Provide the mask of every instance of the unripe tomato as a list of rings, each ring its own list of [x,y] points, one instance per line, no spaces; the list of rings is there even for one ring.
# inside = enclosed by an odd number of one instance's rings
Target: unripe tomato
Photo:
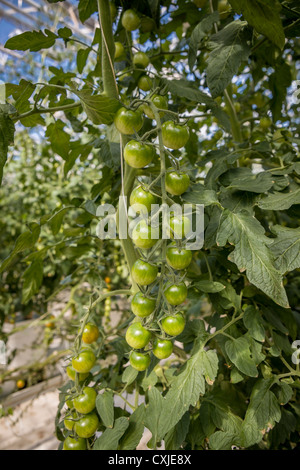
[[[141,292],[137,292],[134,296],[131,302],[131,308],[133,313],[138,316],[143,318],[149,316],[155,309],[156,305],[156,301],[155,299],[151,299],[147,297]]]
[[[152,89],[153,83],[149,76],[143,75],[139,78],[138,85],[138,87],[142,90],[146,92]]]
[[[131,272],[133,280],[138,284],[142,286],[146,286],[152,284],[156,279],[158,274],[158,270],[157,266],[155,266],[147,262],[140,259],[138,259],[134,264],[132,268],[132,272]]]
[[[70,365],[68,367],[67,365],[66,371],[68,376],[71,380],[75,381],[76,373],[75,369]],[[79,382],[81,382],[85,380],[88,377],[89,373],[79,373]]]
[[[165,297],[169,304],[173,305],[174,306],[178,305],[182,303],[186,300],[188,292],[187,288],[184,282],[180,282],[179,284],[170,285],[164,292]]]
[[[168,264],[174,269],[179,270],[187,268],[191,262],[192,258],[192,252],[189,250],[183,248],[179,248],[175,245],[171,245],[167,248],[166,259]]]
[[[84,330],[82,336],[82,341],[87,344],[90,344],[96,341],[99,337],[99,331],[98,327],[94,324],[89,322],[85,325]]]
[[[72,366],[75,370],[77,372],[82,373],[86,373],[90,371],[94,365],[96,361],[96,359],[95,355],[93,351],[89,349],[83,349],[77,356],[72,359]]]
[[[132,192],[130,196],[130,204],[131,206],[136,205],[140,205],[136,207],[136,212],[146,213],[150,213],[151,211],[151,205],[157,204],[158,200],[156,196],[145,190],[140,186],[137,186]]]
[[[144,249],[148,249],[154,246],[156,243],[158,239],[158,229],[154,228],[154,230],[145,220],[141,220],[134,228],[132,234],[132,240],[135,245],[139,248]]]
[[[128,328],[126,332],[125,338],[128,344],[134,349],[140,349],[145,347],[149,342],[151,338],[151,332],[144,328],[140,322],[135,322],[137,323],[132,323]]]
[[[176,124],[172,121],[167,121],[162,124],[162,134],[163,144],[167,147],[173,149],[178,149],[184,146],[187,142],[189,138],[189,131],[187,127]]]
[[[175,238],[180,239],[186,236],[191,230],[191,223],[189,218],[185,216],[175,216],[171,218],[170,222],[170,226],[171,230],[170,229],[171,234],[171,238]]]
[[[135,369],[139,371],[144,371],[149,367],[150,363],[150,357],[148,354],[144,354],[136,351],[132,351],[130,354],[129,359],[131,366]]]
[[[133,59],[133,64],[136,66],[140,67],[145,68],[149,65],[150,61],[150,60],[147,54],[141,51],[134,54]]]
[[[142,113],[138,110],[134,111],[121,107],[117,112],[114,119],[115,126],[120,133],[127,135],[133,134],[141,129],[143,125],[143,118]]]
[[[180,195],[184,193],[188,188],[190,184],[190,179],[189,177],[186,173],[173,171],[166,174],[166,180],[165,178],[166,185],[166,189],[170,194],[179,196]]]
[[[165,359],[167,358],[172,354],[173,350],[173,343],[169,340],[165,340],[157,338],[153,341],[153,347],[152,351],[155,356],[159,359]]]
[[[75,412],[72,412],[72,414],[68,416],[64,419],[64,425],[66,429],[72,431],[74,428],[75,422],[75,418],[76,420],[77,416]]]
[[[260,124],[259,124],[262,129],[265,130],[269,129],[270,128],[272,124],[272,120],[268,117],[262,117],[260,120]]]
[[[162,327],[165,332],[166,333],[171,336],[176,336],[182,333],[185,327],[185,320],[182,314],[178,313],[175,315],[170,315],[166,317],[163,318],[161,322]]]
[[[99,425],[99,420],[97,415],[96,412],[92,412],[88,414],[87,414],[78,420],[75,424],[74,429],[77,435],[82,438],[89,438],[93,436],[97,430],[97,429]]]
[[[120,42],[115,42],[115,60],[117,60],[123,57],[124,57],[125,51],[125,49],[122,43]]]
[[[225,19],[229,14],[231,10],[231,7],[227,0],[219,0],[218,5],[218,10],[221,19]]]
[[[63,450],[86,450],[87,448],[86,440],[82,438],[78,438],[76,439],[69,436],[65,439],[63,446]]]
[[[95,408],[96,402],[97,393],[95,389],[91,387],[84,387],[81,394],[74,398],[73,401],[74,408],[81,414],[85,414],[89,413]]]
[[[144,15],[141,19],[141,23],[140,30],[144,33],[151,32],[156,29],[156,25],[154,20],[152,18],[145,16]]]
[[[121,22],[126,31],[133,31],[139,28],[141,22],[139,17],[135,11],[131,9],[128,9],[123,13]]]
[[[167,109],[168,107],[168,102],[166,97],[164,96],[155,94],[151,97],[150,101],[159,109]],[[144,104],[142,107],[143,112],[151,119],[155,119],[155,116],[149,104]],[[159,114],[161,118],[164,114],[164,111],[160,111]]]
[[[131,140],[125,145],[124,152],[124,158],[128,165],[134,168],[142,168],[148,165],[152,160],[154,156],[155,150],[154,152],[154,147],[135,140]]]

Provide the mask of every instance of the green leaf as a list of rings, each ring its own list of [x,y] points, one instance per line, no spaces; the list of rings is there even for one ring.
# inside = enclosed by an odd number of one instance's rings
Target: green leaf
[[[78,71],[80,74],[82,73],[87,61],[89,54],[91,51],[91,49],[89,48],[82,48],[81,50],[80,48],[77,54],[77,67]]]
[[[261,315],[260,314],[258,310],[253,306],[248,306],[245,310],[243,317],[243,321],[245,326],[248,330],[249,334],[256,340],[262,343],[265,339],[265,329],[262,323]]]
[[[160,433],[160,424],[161,414],[165,405],[164,404],[164,400],[160,392],[157,388],[154,387],[149,390],[148,395],[148,399],[149,403],[146,409],[145,422],[145,426],[151,431],[152,435],[152,445],[155,446],[155,444],[160,438],[159,431]]]
[[[276,234],[277,237],[274,240],[270,248],[275,258],[275,265],[278,270],[283,274],[294,270],[295,269],[300,268],[300,228],[289,228],[276,225],[272,227],[272,232]]]
[[[14,143],[14,136],[15,128],[14,124],[9,115],[5,110],[6,109],[4,106],[0,106],[0,186],[2,182],[3,173],[3,169],[6,162],[7,158],[8,147]]]
[[[196,281],[198,282],[194,283],[194,287],[195,287],[202,292],[207,293],[214,293],[219,292],[225,289],[226,286],[220,283],[221,282],[216,282],[207,280],[204,280],[200,281]]]
[[[300,188],[298,189],[287,192],[275,192],[270,194],[265,197],[262,197],[258,202],[258,207],[264,210],[284,210],[289,209],[292,205],[296,204],[300,204]]]
[[[58,36],[64,39],[67,39],[71,37],[72,35],[73,34],[71,29],[67,27],[63,27],[58,30]]]
[[[53,123],[50,123],[47,128],[46,132],[46,136],[49,138],[52,150],[59,155],[65,160],[68,160],[68,156],[70,143],[70,135],[64,131],[65,125],[66,125],[62,120],[57,120]]]
[[[231,450],[232,446],[236,444],[236,441],[237,437],[235,433],[226,432],[222,431],[217,431],[209,437],[209,444],[211,449],[214,450]]]
[[[92,14],[98,11],[97,0],[79,0],[78,8],[80,21],[83,23],[88,19],[90,18]]]
[[[285,41],[285,37],[280,15],[281,6],[278,0],[229,0],[230,5],[231,4],[235,11],[242,13],[247,22],[252,26],[260,33],[264,35],[281,49],[284,47]]]
[[[270,88],[272,92],[272,97],[271,101],[270,106],[272,113],[274,123],[281,118],[282,114],[282,105],[286,98],[287,90],[290,86],[292,82],[292,74],[290,65],[283,61],[282,63],[276,66],[273,74],[269,77]]]
[[[213,24],[219,20],[219,13],[216,11],[211,14],[203,19],[194,29],[191,35],[189,46],[188,58],[188,62],[191,72],[197,59],[197,52],[203,38],[205,38],[211,30],[213,26]]]
[[[22,277],[23,281],[22,296],[22,303],[27,304],[30,299],[36,294],[37,294],[42,284],[43,278],[43,259],[37,258],[25,271]]]
[[[207,77],[207,84],[213,97],[217,97],[223,93],[224,89],[228,86],[231,81],[233,76],[237,73],[242,62],[248,58],[251,50],[247,42],[249,39],[249,32],[246,27],[247,23],[239,20],[235,20],[211,37],[211,41],[208,46],[212,49],[209,55],[206,73]]]
[[[129,419],[129,426],[121,439],[119,443],[119,450],[134,450],[138,445],[143,435],[144,431],[145,408],[145,404],[141,404],[132,414]]]
[[[33,247],[37,241],[39,237],[40,233],[40,226],[37,224],[33,224],[32,229],[25,232],[20,235],[16,241],[15,245],[11,253],[3,262],[0,267],[0,273],[2,273],[11,263],[17,254]]]
[[[138,371],[131,366],[127,366],[122,375],[122,382],[128,384],[126,385],[130,385],[137,377],[138,373]]]
[[[113,122],[116,111],[121,107],[121,103],[116,99],[112,98],[102,95],[93,95],[89,89],[76,90],[74,87],[71,87],[73,92],[80,98],[83,108],[86,113],[88,118],[96,125],[105,124],[112,124]]]
[[[255,362],[251,356],[250,345],[246,338],[243,336],[238,338],[228,340],[225,344],[225,349],[228,356],[232,363],[243,373],[248,376],[253,377],[257,377],[258,373]]]
[[[168,450],[179,450],[182,444],[185,439],[189,429],[190,418],[188,412],[186,412],[174,428],[168,432],[164,439],[165,445],[165,449]]]
[[[214,190],[210,190],[206,189],[205,188],[202,184],[196,184],[191,187],[191,189],[183,194],[182,199],[186,202],[188,202],[194,204],[203,204],[204,206],[208,206],[216,204],[219,204],[218,198],[216,193]]]
[[[6,84],[6,95],[8,96],[12,95],[15,101],[14,104],[15,109],[17,110],[19,114],[25,113],[26,111],[30,110],[31,106],[29,99],[32,95],[36,87],[36,86],[27,80],[21,79],[19,85],[11,84]]]
[[[289,307],[285,290],[283,286],[282,277],[281,273],[276,269],[274,256],[268,246],[272,241],[265,236],[264,229],[257,220],[246,211],[235,213],[225,210],[222,215],[217,237],[217,244],[222,247],[228,242],[236,247],[227,258],[236,264],[241,272],[245,271],[250,282],[260,289],[277,303],[285,308]]]
[[[32,52],[36,52],[42,49],[46,49],[50,48],[54,45],[56,40],[59,37],[46,28],[45,32],[39,31],[25,32],[21,34],[11,38],[6,42],[5,47],[7,49],[24,51],[29,50]]]
[[[265,432],[266,432],[268,427],[273,427],[275,423],[280,421],[281,416],[280,407],[274,394],[269,390],[273,384],[273,379],[259,379],[254,386],[250,398],[250,403],[247,410],[243,424],[241,436],[242,440],[242,445],[245,447],[249,447],[261,441]]]
[[[266,172],[261,172],[257,174],[253,174],[251,170],[247,168],[234,168],[229,170],[221,176],[220,180],[221,184],[225,186],[229,189],[252,192],[257,193],[262,193],[267,191],[274,185],[274,180],[271,174]]]
[[[166,86],[169,92],[177,96],[193,101],[197,103],[201,103],[205,104],[210,108],[212,112],[218,119],[220,123],[224,128],[225,130],[230,131],[231,128],[229,119],[227,115],[215,101],[208,95],[204,93],[194,86],[190,81],[182,79],[178,80],[172,80],[162,79],[163,84]]]
[[[110,391],[104,391],[103,393],[99,394],[98,395],[96,401],[96,407],[100,417],[103,422],[104,425],[108,428],[112,428],[114,423],[114,400],[113,393]]]
[[[129,426],[129,419],[125,417],[121,417],[116,420],[113,429],[106,429],[100,437],[94,442],[93,450],[117,450],[118,448],[119,441]]]

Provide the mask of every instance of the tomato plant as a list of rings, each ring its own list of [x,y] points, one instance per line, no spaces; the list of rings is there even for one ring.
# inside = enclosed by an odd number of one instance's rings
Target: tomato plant
[[[293,450],[300,446],[298,337],[299,331],[299,219],[299,129],[297,87],[299,47],[298,31],[300,10],[297,1],[195,0],[113,2],[78,0],[76,7],[85,32],[95,23],[90,35],[60,20],[58,26],[11,35],[3,48],[31,64],[22,75],[10,63],[2,69],[6,95],[0,106],[0,148],[1,210],[0,233],[1,249],[0,324],[4,326],[3,341],[8,341],[18,319],[28,318],[43,329],[39,340],[45,352],[45,360],[18,371],[1,372],[0,381],[22,377],[27,386],[36,381],[37,369],[65,358],[67,382],[60,390],[55,432],[63,449],[130,450],[138,447],[146,427],[152,435],[147,447],[190,452],[194,450]],[[199,204],[203,215],[197,245],[189,237],[190,228],[195,226]],[[48,355],[48,349],[59,338],[69,343],[67,349]],[[48,299],[58,299],[61,293],[66,296],[65,306],[55,313]],[[64,2],[51,1],[49,8],[57,13]],[[124,401],[130,411],[115,405],[114,397]],[[192,221],[183,217],[188,203]]]

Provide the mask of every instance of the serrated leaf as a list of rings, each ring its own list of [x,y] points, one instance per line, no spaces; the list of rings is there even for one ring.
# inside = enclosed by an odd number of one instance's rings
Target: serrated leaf
[[[117,450],[119,441],[125,432],[129,425],[129,419],[125,417],[121,417],[116,420],[113,429],[106,429],[100,437],[94,442],[93,450]]]
[[[229,119],[227,115],[221,108],[212,98],[212,97],[201,91],[196,88],[190,81],[182,79],[180,80],[172,80],[162,79],[163,84],[166,86],[169,92],[177,96],[193,101],[197,103],[202,103],[207,105],[211,110],[225,130],[230,131],[231,128]]]
[[[128,384],[126,385],[130,385],[137,377],[138,373],[138,371],[131,366],[127,366],[122,375],[122,382]]]
[[[167,434],[164,439],[165,445],[165,449],[168,450],[179,450],[182,444],[185,439],[189,429],[190,419],[189,414],[190,413],[186,412],[174,428],[170,430]]]
[[[56,40],[58,36],[49,30],[45,28],[45,32],[39,31],[33,31],[25,32],[21,34],[11,38],[5,43],[5,48],[12,50],[17,50],[24,51],[29,50],[32,52],[36,52],[42,49],[46,49],[50,48],[54,45]]]
[[[71,29],[67,27],[63,27],[58,30],[58,36],[64,39],[67,39],[71,37],[72,35],[73,34]]]
[[[31,230],[29,230],[21,234],[16,241],[15,245],[11,253],[2,263],[0,267],[0,273],[2,273],[11,263],[17,254],[25,250],[33,247],[37,241],[39,237],[40,233],[40,227],[38,224],[34,224]]]
[[[114,423],[114,400],[113,393],[110,391],[104,391],[103,393],[99,394],[98,395],[96,399],[96,407],[100,417],[103,422],[104,425],[108,428],[112,428]]]
[[[245,337],[238,337],[240,338],[229,339],[225,344],[225,349],[228,356],[232,363],[243,373],[248,376],[253,377],[257,377],[258,373],[254,359],[251,356],[250,345]]]
[[[145,404],[141,404],[132,414],[129,419],[129,426],[121,439],[119,443],[119,450],[134,450],[138,445],[143,435],[144,431],[145,408]]]
[[[246,211],[235,213],[225,210],[222,215],[216,241],[219,246],[224,246],[227,241],[236,247],[229,256],[230,261],[234,262],[238,267],[241,272],[245,271],[250,282],[264,292],[277,303],[285,308],[289,307],[287,296],[283,285],[281,273],[276,269],[274,256],[268,245],[272,242],[264,235],[264,229],[257,220]]]
[[[265,329],[262,323],[261,315],[260,314],[258,310],[253,306],[248,306],[245,310],[243,317],[243,322],[249,333],[254,339],[260,342],[263,342],[265,338]]]
[[[220,283],[221,282],[217,282],[206,280],[201,280],[203,281],[198,281],[193,285],[202,292],[207,293],[214,293],[219,292],[225,289],[226,286]]]
[[[258,202],[258,207],[264,210],[284,210],[289,209],[292,205],[296,204],[300,204],[300,188],[295,190],[287,192],[276,192],[269,194],[265,197],[262,197]]]
[[[99,10],[98,9],[97,0],[79,0],[78,9],[80,21],[83,23],[88,19],[90,18],[92,14]]]
[[[203,38],[207,36],[213,26],[213,24],[219,20],[219,13],[216,11],[211,14],[202,20],[194,29],[191,35],[189,46],[188,58],[188,62],[190,70],[192,70],[196,61],[198,49]]]
[[[281,49],[283,48],[285,41],[285,37],[280,15],[281,6],[278,0],[228,0],[236,12],[241,12],[250,25],[254,27],[258,32],[264,35]]]
[[[229,189],[258,193],[263,193],[269,190],[274,184],[274,180],[271,174],[266,172],[261,172],[257,174],[253,174],[251,170],[247,168],[233,168],[228,171],[220,177],[220,182]]]
[[[212,36],[209,46],[212,49],[209,55],[206,73],[207,77],[207,84],[213,97],[217,97],[221,94],[231,81],[233,76],[237,73],[242,62],[248,58],[251,50],[247,42],[249,39],[249,33],[247,29],[247,23],[239,20],[235,20],[217,33]]]
[[[216,204],[219,204],[218,198],[216,193],[214,190],[210,190],[206,189],[205,188],[202,184],[197,184],[192,186],[190,190],[186,192],[182,195],[182,199],[186,202],[188,202],[194,204],[203,204],[204,206],[208,206]]]
[[[222,431],[216,431],[216,432],[212,434],[209,438],[209,445],[212,450],[229,450],[233,447],[232,446],[236,444],[237,437],[236,434],[228,432]]]
[[[49,139],[52,150],[59,155],[65,160],[68,160],[68,156],[70,143],[70,135],[64,131],[65,125],[64,121],[57,120],[53,123],[49,124],[46,131],[46,135]]]
[[[30,299],[36,294],[37,294],[42,284],[43,278],[43,263],[42,259],[38,258],[25,270],[22,277],[23,281],[22,296],[22,303],[27,304]]]
[[[89,54],[91,51],[91,49],[89,48],[81,48],[77,53],[77,68],[79,73],[82,73],[87,61]]]
[[[82,104],[83,108],[86,113],[88,118],[96,125],[105,124],[112,124],[114,119],[115,114],[120,107],[121,107],[121,103],[116,99],[112,98],[102,95],[93,95],[89,89],[76,90],[73,86],[72,91],[79,97]]]
[[[274,393],[270,391],[270,389],[273,383],[273,379],[261,379],[256,382],[253,388],[250,398],[250,403],[248,407],[242,427],[241,439],[243,447],[249,447],[261,441],[268,427],[273,427],[275,423],[280,421],[281,415],[280,408]]]
[[[275,258],[275,265],[278,270],[283,274],[287,272],[293,271],[295,269],[300,268],[300,229],[296,228],[292,228],[284,227],[277,225],[272,227],[272,232],[276,234],[276,238],[274,239],[272,244],[270,248]]]

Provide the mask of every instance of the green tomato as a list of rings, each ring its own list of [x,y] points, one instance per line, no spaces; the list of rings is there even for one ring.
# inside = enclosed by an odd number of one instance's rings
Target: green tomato
[[[171,234],[171,238],[174,238],[181,239],[187,235],[191,230],[191,223],[189,218],[185,216],[175,216],[171,218],[170,222],[170,226],[171,230],[170,229]]]
[[[146,68],[149,65],[150,61],[150,60],[147,54],[143,52],[137,52],[133,57],[133,64],[138,67]]]
[[[151,211],[151,206],[158,203],[158,201],[157,197],[152,194],[148,191],[144,190],[141,186],[137,186],[132,192],[130,196],[130,205],[132,206],[137,205],[136,210],[137,208],[136,212],[146,213],[150,213]]]
[[[81,373],[88,373],[93,367],[96,361],[96,359],[95,355],[93,351],[89,349],[83,349],[77,356],[72,359],[72,366],[75,370],[76,372]]]
[[[124,158],[128,165],[134,168],[140,169],[146,166],[152,162],[154,156],[155,150],[154,152],[154,147],[135,140],[131,140],[125,145],[124,152]]]
[[[90,322],[85,325],[84,330],[82,336],[82,341],[87,344],[90,344],[98,340],[100,334],[99,331],[98,327],[94,324]]]
[[[126,332],[125,338],[130,347],[134,349],[140,349],[145,347],[149,342],[151,338],[151,332],[144,328],[140,322],[135,322],[137,323],[132,323],[129,327]]]
[[[168,107],[168,103],[167,98],[161,95],[156,94],[151,97],[150,101],[159,109],[167,109]],[[149,104],[145,104],[141,106],[144,113],[145,113],[147,117],[151,119],[155,119],[155,116]],[[160,111],[159,114],[161,118],[164,114],[164,111]]]
[[[120,58],[124,57],[125,51],[125,49],[122,43],[120,42],[115,42],[115,60],[122,59]]]
[[[151,228],[151,225],[148,225],[146,221],[142,219],[134,228],[132,234],[132,240],[133,242],[138,248],[143,249],[148,249],[152,247],[157,243],[158,239],[158,230],[154,228],[155,229]]]
[[[167,334],[171,336],[176,336],[182,333],[185,327],[185,320],[182,314],[178,313],[177,314],[164,317],[161,322],[162,326],[162,328],[165,332]]]
[[[63,446],[63,450],[87,450],[87,447],[86,440],[82,438],[78,438],[76,439],[69,436],[64,440]]]
[[[265,130],[269,129],[270,128],[272,124],[272,120],[268,117],[262,117],[260,120],[260,124],[259,124],[262,129]]]
[[[140,317],[146,317],[150,315],[155,309],[156,305],[156,301],[155,299],[151,299],[147,297],[141,292],[137,292],[134,296],[131,302],[131,309],[134,314]]]
[[[117,112],[115,116],[114,121],[116,127],[119,132],[125,135],[129,135],[133,134],[141,129],[143,125],[143,118],[142,114],[139,110],[135,111],[121,107]]]
[[[187,268],[191,262],[192,258],[192,252],[189,250],[183,248],[179,248],[175,245],[170,245],[167,249],[166,258],[167,262],[173,269],[180,270]]]
[[[179,284],[170,285],[164,292],[165,297],[169,304],[173,305],[174,306],[178,305],[182,303],[186,300],[188,292],[187,288],[184,282],[180,282]]]
[[[130,354],[129,359],[131,366],[135,369],[139,371],[144,371],[149,367],[150,363],[150,357],[148,354],[144,354],[136,351],[132,351]]]
[[[129,31],[133,31],[139,28],[141,21],[139,17],[135,11],[131,9],[128,9],[123,13],[121,21],[123,26],[125,30]]]
[[[68,367],[67,365],[66,371],[68,376],[71,380],[75,381],[76,376],[76,372],[74,368],[70,365]],[[79,382],[81,382],[85,380],[88,377],[89,373],[79,373]]]
[[[146,92],[152,89],[153,83],[149,76],[143,75],[139,78],[138,85],[138,87],[142,90]]]
[[[173,343],[169,340],[165,340],[157,338],[153,341],[153,347],[152,351],[155,356],[159,359],[165,359],[167,358],[172,354],[173,350]]]
[[[89,438],[93,436],[97,430],[99,425],[99,419],[95,411],[85,415],[81,418],[75,423],[74,429],[77,435],[82,438]]]
[[[74,407],[79,413],[84,414],[90,413],[95,407],[96,401],[97,393],[95,389],[91,387],[84,387],[81,394],[74,398],[73,401]]]
[[[162,124],[162,134],[163,144],[167,147],[173,149],[178,149],[184,147],[187,142],[189,138],[189,132],[188,127],[176,124],[172,121],[167,121]]]
[[[66,417],[64,420],[64,425],[66,429],[72,431],[74,429],[75,421],[77,417],[77,414],[74,412],[72,412],[71,416]]]
[[[188,188],[190,184],[190,179],[189,177],[186,173],[173,171],[166,174],[166,189],[170,194],[179,196],[180,195],[184,193]]]
[[[140,259],[138,259],[134,264],[132,268],[131,274],[133,279],[138,285],[145,286],[152,284],[156,279],[158,274],[158,270],[157,266],[155,266],[147,262]]]

